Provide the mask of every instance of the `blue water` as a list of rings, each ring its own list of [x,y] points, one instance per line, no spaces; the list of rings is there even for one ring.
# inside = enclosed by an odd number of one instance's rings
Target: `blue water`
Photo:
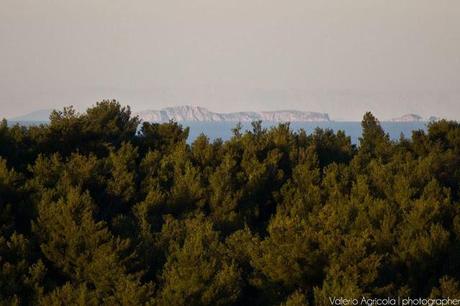
[[[223,140],[227,140],[231,138],[233,134],[232,129],[236,127],[237,122],[190,122],[179,122],[182,126],[191,128],[190,129],[188,141],[191,142],[202,133],[208,136],[211,141],[220,138]],[[331,121],[327,122],[299,122],[291,123],[290,126],[292,130],[296,131],[303,129],[308,133],[312,133],[316,127],[324,129],[331,129],[334,131],[343,130],[347,136],[350,136],[352,143],[357,144],[362,131],[361,126],[361,122],[338,122]],[[399,139],[402,133],[406,138],[410,138],[414,130],[426,130],[426,122],[381,122],[381,124],[384,129],[389,135],[391,139],[395,140]],[[22,125],[32,125],[45,123],[47,122],[9,122],[9,124],[13,124],[18,123]],[[252,130],[251,123],[247,122],[242,124],[242,131],[248,130]],[[268,128],[277,125],[277,123],[266,122],[262,124],[264,128]]]
[[[232,129],[236,127],[237,122],[180,122],[185,127],[190,127],[189,141],[193,141],[198,136],[203,133],[208,136],[211,141],[221,137],[222,140],[227,140],[233,136]],[[331,129],[336,132],[340,130],[344,131],[348,137],[349,135],[353,144],[358,144],[362,131],[361,126],[361,122],[337,122],[331,121],[329,122],[301,122],[291,123],[290,126],[292,130],[296,131],[303,129],[309,134],[313,132],[317,127],[324,129]],[[408,138],[412,137],[412,131],[417,130],[422,130],[426,131],[426,122],[381,122],[381,126],[389,135],[391,139],[395,140],[399,139],[401,134]],[[251,123],[242,123],[242,131],[248,130],[252,130]],[[268,128],[278,124],[276,123],[262,123],[263,127]]]

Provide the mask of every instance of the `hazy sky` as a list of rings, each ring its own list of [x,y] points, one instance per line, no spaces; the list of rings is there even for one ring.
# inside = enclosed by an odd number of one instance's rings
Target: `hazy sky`
[[[29,0],[0,0],[0,117],[14,116],[35,110],[73,104],[80,110],[104,98],[116,98],[122,103],[131,105],[134,111],[188,104],[203,106],[215,111],[295,109],[328,112],[333,119],[360,119],[364,111],[371,110],[382,120],[412,112],[425,116],[434,115],[460,120],[460,1],[456,0],[315,0],[181,0],[120,1],[116,0]]]

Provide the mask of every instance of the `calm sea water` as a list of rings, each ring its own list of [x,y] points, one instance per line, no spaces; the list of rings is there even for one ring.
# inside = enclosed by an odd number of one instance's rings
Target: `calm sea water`
[[[191,142],[201,134],[207,135],[211,141],[220,138],[223,140],[227,140],[232,137],[232,129],[236,127],[237,122],[179,122],[182,126],[190,128],[189,138],[188,141]],[[343,130],[347,135],[351,137],[352,143],[357,144],[362,131],[360,122],[337,122],[331,121],[329,122],[299,122],[291,123],[290,126],[292,130],[297,131],[303,128],[307,133],[311,133],[318,127],[324,129],[331,129],[335,131]],[[389,135],[391,139],[398,140],[401,134],[410,139],[413,130],[426,130],[426,122],[381,122],[381,124],[384,129]],[[18,123],[22,125],[35,125],[47,122],[27,122],[9,122],[9,124],[13,124]],[[242,130],[252,130],[251,123],[242,123]],[[262,127],[269,128],[278,124],[277,123],[264,122]]]
[[[238,124],[235,122],[181,122],[182,125],[190,127],[189,141],[193,141],[198,136],[202,133],[208,136],[212,140],[219,138],[226,140],[232,137],[232,130]],[[335,132],[341,130],[351,137],[352,143],[357,144],[362,132],[361,126],[361,122],[337,122],[332,121],[328,122],[298,122],[290,124],[291,129],[295,131],[302,129],[311,134],[316,128],[331,129]],[[389,135],[391,139],[395,140],[399,139],[401,134],[408,138],[412,137],[412,131],[417,130],[426,130],[427,128],[425,122],[381,122],[381,126]],[[252,127],[250,123],[242,123],[242,130],[252,130]],[[277,123],[262,123],[265,128],[277,125]]]

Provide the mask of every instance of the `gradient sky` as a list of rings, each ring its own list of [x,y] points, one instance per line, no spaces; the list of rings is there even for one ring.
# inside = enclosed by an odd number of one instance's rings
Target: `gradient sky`
[[[56,108],[72,104],[80,110],[104,98],[114,98],[138,111],[185,104],[198,105],[220,112],[234,111],[292,109],[326,112],[334,119],[359,120],[365,111],[371,110],[382,120],[414,112],[424,116],[434,115],[460,120],[460,0],[433,0],[277,0],[149,0],[124,1],[114,0],[29,0],[0,0],[0,117],[16,116],[39,109]]]

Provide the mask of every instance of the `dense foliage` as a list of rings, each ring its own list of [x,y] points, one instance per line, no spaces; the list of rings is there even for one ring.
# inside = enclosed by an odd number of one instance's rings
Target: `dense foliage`
[[[363,131],[359,146],[355,147],[344,133],[318,129],[309,134],[304,131],[293,132],[287,123],[266,130],[257,121],[250,132],[236,127],[230,141],[211,141],[204,135],[187,144],[188,130],[173,122],[165,124],[142,123],[116,101],[103,101],[79,115],[71,108],[53,112],[49,124],[29,127],[0,125],[0,303],[7,305],[270,305],[330,305],[329,296],[362,297],[412,296],[417,297],[460,297],[460,123],[446,121],[430,122],[427,132],[415,131],[411,138],[392,142],[371,114],[365,114],[362,124]]]

